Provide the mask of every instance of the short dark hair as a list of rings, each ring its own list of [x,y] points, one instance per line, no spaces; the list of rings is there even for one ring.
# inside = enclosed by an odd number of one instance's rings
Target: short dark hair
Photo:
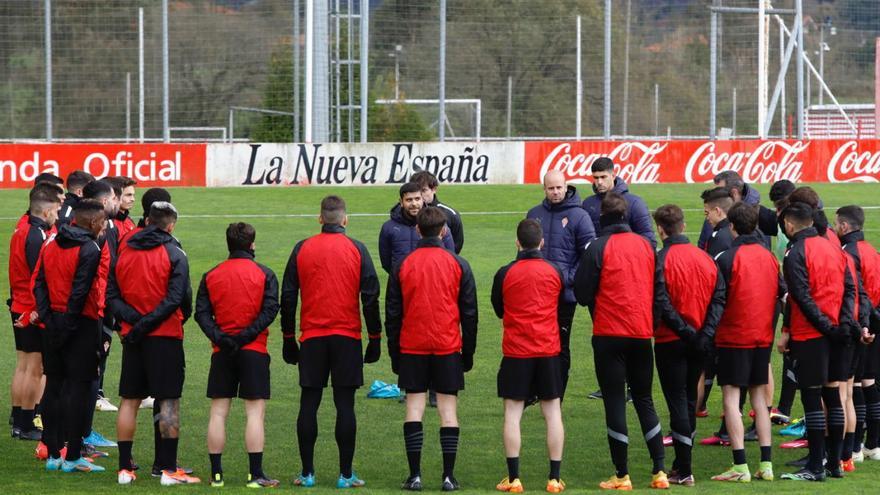
[[[739,173],[733,170],[727,170],[717,174],[713,179],[713,181],[716,185],[723,181],[728,189],[735,189],[742,193],[745,191],[745,182]]]
[[[84,226],[92,223],[95,218],[105,219],[106,216],[103,205],[100,201],[96,199],[87,198],[78,202],[74,208],[74,220],[77,225]]]
[[[439,186],[439,182],[436,176],[430,172],[426,170],[422,170],[417,172],[410,177],[410,181],[419,185],[420,189],[426,187],[431,189],[435,189]]]
[[[700,195],[704,203],[713,207],[717,206],[726,212],[730,209],[734,202],[730,188],[726,187],[716,187],[705,191]]]
[[[446,222],[446,216],[439,208],[427,206],[421,209],[418,214],[416,219],[420,234],[424,238],[439,237]]]
[[[613,215],[622,218],[626,217],[628,206],[626,200],[621,194],[614,192],[607,192],[601,203],[600,210],[600,215]]]
[[[591,165],[591,173],[604,172],[613,172],[614,167],[614,163],[610,158],[606,157],[600,157],[595,159]]]
[[[843,221],[850,225],[855,230],[861,230],[863,227],[865,218],[864,211],[860,206],[854,205],[848,205],[840,208],[836,211],[836,215]]]
[[[757,227],[758,217],[758,211],[757,206],[744,203],[741,201],[734,204],[729,210],[727,214],[727,219],[736,231],[738,235],[748,235],[753,233]]]
[[[769,193],[770,200],[775,203],[789,196],[794,191],[796,187],[793,182],[787,179],[782,179],[772,184]]]
[[[97,180],[89,183],[83,188],[83,198],[100,200],[106,196],[110,196],[114,193],[114,189],[108,182],[101,180]]]
[[[117,198],[121,197],[123,188],[121,178],[112,176],[108,176],[99,180],[99,181],[104,182],[110,185],[114,193]]]
[[[89,183],[94,181],[95,179],[93,175],[87,172],[80,170],[76,170],[67,175],[66,185],[68,190],[72,190],[81,189]]]
[[[34,180],[34,185],[42,183],[48,183],[56,185],[63,186],[64,182],[63,179],[54,174],[46,172],[44,172],[37,175]]]
[[[251,224],[240,222],[230,223],[226,231],[226,239],[229,252],[238,251],[244,251],[249,249],[254,242],[256,235],[255,229]]]
[[[809,204],[802,202],[792,202],[781,213],[781,218],[800,226],[805,226],[810,225],[813,221],[814,210]]]
[[[31,211],[44,209],[50,205],[55,204],[60,204],[61,200],[60,195],[63,195],[63,190],[60,186],[46,182],[42,182],[35,185],[31,190],[29,194],[29,208]]]
[[[663,231],[668,236],[680,234],[684,229],[684,215],[683,211],[678,205],[672,204],[666,204],[659,207],[653,214],[653,218],[656,223]]]
[[[155,202],[171,202],[171,195],[165,188],[151,188],[143,193],[141,200],[144,216],[148,216],[150,211],[151,205]]]
[[[402,200],[405,194],[417,193],[421,193],[421,187],[417,184],[413,182],[407,182],[402,185],[399,189],[399,196]]]
[[[123,190],[124,189],[128,187],[137,185],[137,181],[129,177],[125,176],[116,176],[115,178],[120,184]]]
[[[525,219],[520,221],[517,227],[517,238],[522,248],[527,250],[534,249],[538,249],[543,238],[543,231],[540,223],[534,219]]]
[[[325,224],[341,224],[345,218],[346,212],[346,206],[345,202],[341,197],[334,195],[329,195],[322,199],[321,204],[321,218]]]
[[[808,186],[802,186],[797,188],[789,195],[788,199],[790,203],[802,202],[814,209],[819,209],[820,201],[818,193],[812,188]]]
[[[148,219],[150,225],[155,225],[160,229],[165,230],[172,224],[176,223],[178,216],[177,210],[170,202],[158,201],[151,205]]]

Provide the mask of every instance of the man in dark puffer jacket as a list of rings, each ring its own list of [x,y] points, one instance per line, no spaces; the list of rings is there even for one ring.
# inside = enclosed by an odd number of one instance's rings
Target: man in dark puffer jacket
[[[416,217],[424,205],[421,194],[421,187],[417,184],[411,182],[400,186],[400,201],[390,210],[390,219],[384,223],[379,235],[379,247],[381,266],[387,273],[391,273],[392,267],[415,249],[421,237],[416,230]],[[455,247],[453,240],[447,227],[443,235],[442,240],[443,247],[453,252]]]

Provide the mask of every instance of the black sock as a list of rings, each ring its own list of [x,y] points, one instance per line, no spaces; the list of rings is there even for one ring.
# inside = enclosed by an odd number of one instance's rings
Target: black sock
[[[792,407],[797,389],[797,383],[795,374],[791,367],[791,360],[787,355],[783,359],[783,368],[782,383],[779,401],[777,407],[780,413],[790,417]]]
[[[713,386],[714,380],[713,378],[704,378],[704,393],[702,402],[699,406],[697,410],[699,411],[706,410],[710,394]]]
[[[212,480],[216,478],[218,474],[222,477],[223,470],[221,461],[222,453],[213,454],[209,453],[209,457],[211,468]]]
[[[160,462],[160,469],[172,471],[176,471],[177,467],[176,463],[178,444],[178,438],[164,438],[160,440],[162,454],[159,460]]]
[[[806,468],[815,473],[821,472],[824,468],[823,463],[823,459],[825,452],[825,439],[826,417],[822,407],[822,390],[816,386],[812,388],[804,388],[800,390],[801,399],[805,413],[805,418],[807,437],[809,444],[809,461]]]
[[[862,391],[862,387],[853,387],[853,400],[856,413],[856,428],[854,433],[853,450],[856,453],[861,452],[865,429],[866,409],[864,395]]]
[[[845,426],[845,413],[841,403],[838,387],[822,387],[822,396],[827,412],[828,436],[829,440],[827,444],[828,449],[827,464],[831,466],[838,466],[842,453],[842,448]]]
[[[42,410],[41,405],[40,403],[36,403],[34,409],[35,416],[36,415],[40,415],[42,414]]]
[[[35,415],[34,409],[29,410],[21,409],[20,411],[21,429],[24,431],[35,429],[35,426],[33,422]]]
[[[454,477],[454,470],[458,446],[460,431],[459,427],[440,427],[440,439],[443,461],[443,478],[450,477]]]
[[[162,449],[162,439],[159,427],[160,407],[160,400],[154,400],[153,411],[153,421],[154,443],[154,457],[153,466],[162,469],[161,457]]]
[[[761,462],[772,462],[772,446],[760,446]]]
[[[410,472],[410,477],[420,476],[420,469],[421,453],[423,442],[423,429],[422,422],[414,422],[405,422],[403,426],[406,453]]]
[[[550,468],[549,479],[559,481],[561,478],[560,473],[562,460],[550,460]]]
[[[264,477],[264,474],[262,470],[262,464],[263,452],[254,452],[256,453],[248,452],[249,464],[249,472],[252,479],[255,479]]]
[[[515,479],[519,478],[519,457],[507,457],[506,459],[508,471],[508,480],[512,482]]]
[[[354,406],[355,388],[333,387],[334,402],[337,414],[335,428],[335,437],[339,453],[339,464],[340,474],[347,479],[353,476],[352,466],[356,443],[356,436],[357,426]]]
[[[119,470],[131,470],[131,459],[132,453],[133,441],[118,441],[119,463]]]
[[[746,464],[746,455],[744,449],[736,449],[732,450],[733,456],[733,461],[735,465],[739,465]]]
[[[862,387],[863,391],[867,414],[866,421],[866,430],[865,447],[869,449],[873,449],[878,447],[878,439],[880,439],[880,392],[876,383],[869,387]]]
[[[11,415],[12,422],[12,426],[16,426],[18,421],[19,411],[21,410],[21,406],[12,406]]]
[[[729,436],[727,429],[726,423],[724,417],[722,416],[721,420],[721,424],[718,431],[718,436],[721,437],[725,436]]]
[[[844,436],[842,448],[841,461],[848,461],[852,459],[853,450],[854,444],[854,432],[845,432]]]

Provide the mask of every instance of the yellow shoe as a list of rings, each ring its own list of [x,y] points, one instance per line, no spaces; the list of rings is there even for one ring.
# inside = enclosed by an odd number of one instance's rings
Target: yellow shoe
[[[627,491],[632,490],[633,486],[628,474],[623,477],[619,479],[615,474],[606,481],[600,482],[599,486],[601,489],[612,490],[625,490]]]
[[[516,478],[511,482],[507,476],[496,485],[496,490],[503,492],[514,493],[521,493],[525,490],[520,480],[521,479]]]
[[[549,493],[560,493],[565,490],[566,486],[563,480],[559,479],[560,480],[554,479],[549,479],[545,490]]]
[[[43,430],[43,425],[42,418],[40,414],[36,414],[33,420],[33,423],[34,427],[40,430]]]
[[[650,487],[654,489],[669,489],[670,485],[668,478],[665,472],[661,471],[653,475]]]

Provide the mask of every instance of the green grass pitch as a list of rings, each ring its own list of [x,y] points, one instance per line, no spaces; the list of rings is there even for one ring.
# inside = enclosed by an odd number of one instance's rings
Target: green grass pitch
[[[529,208],[544,198],[540,186],[441,186],[440,198],[462,211],[466,237],[463,255],[475,270],[480,308],[480,331],[474,370],[466,375],[466,389],[460,396],[459,415],[462,433],[456,473],[464,490],[490,492],[506,472],[501,436],[503,411],[494,386],[500,357],[501,326],[491,309],[489,295],[493,273],[515,256],[515,226]],[[189,256],[193,285],[197,285],[203,273],[226,257],[225,226],[240,219],[257,227],[256,259],[274,270],[280,279],[290,251],[297,241],[318,232],[318,203],[325,194],[339,194],[346,199],[351,216],[348,234],[366,243],[378,268],[377,238],[380,226],[397,197],[396,187],[342,188],[293,187],[285,188],[173,189],[173,200],[183,214],[175,231]],[[597,491],[597,483],[612,473],[601,402],[587,399],[586,395],[597,388],[589,342],[591,324],[585,308],[578,308],[573,331],[571,380],[564,408],[566,443],[562,473],[570,492]],[[34,443],[5,439],[0,446],[0,477],[6,493],[64,492],[69,493],[143,493],[162,489],[148,474],[153,455],[149,411],[140,412],[134,456],[143,468],[138,482],[122,491],[115,481],[116,456],[100,461],[109,472],[91,475],[47,473],[32,455]],[[355,470],[368,483],[362,492],[395,493],[407,473],[402,436],[403,406],[395,401],[367,400],[365,387],[357,393],[358,435]],[[272,394],[266,417],[265,472],[283,481],[283,491],[292,490],[291,479],[301,468],[294,434],[299,392],[296,369],[282,362],[278,323],[271,326]],[[181,411],[180,461],[208,481],[209,469],[205,437],[209,404],[205,391],[210,350],[207,340],[192,320],[186,326],[187,377]],[[696,446],[694,456],[697,491],[711,493],[747,493],[768,490],[776,492],[875,493],[880,463],[863,462],[848,478],[811,486],[783,481],[734,486],[709,481],[709,477],[726,469],[732,459],[727,448]],[[543,422],[538,409],[530,408],[523,419],[522,479],[528,491],[543,492],[548,467],[544,445]],[[635,186],[632,191],[643,196],[651,209],[670,201],[687,209],[688,232],[694,241],[703,219],[699,195],[704,185]],[[335,414],[329,392],[322,405],[316,458],[317,492],[334,490],[338,469],[333,429]],[[242,404],[235,403],[228,424],[228,440],[224,460],[227,493],[243,491],[248,466],[243,441],[244,417]],[[427,491],[439,491],[441,464],[436,410],[427,410],[422,472]],[[833,207],[851,203],[880,207],[877,185],[816,185],[826,205]],[[631,471],[636,490],[646,491],[650,480],[650,463],[633,409],[628,407]],[[26,191],[0,191],[0,254],[6,270],[8,242],[16,220],[26,208]],[[16,361],[11,329],[0,333],[0,381],[7,387]],[[109,357],[105,388],[115,403],[121,355],[117,339]],[[716,388],[712,393],[709,418],[698,420],[698,437],[707,436],[717,429],[721,395]],[[382,360],[365,368],[365,381],[394,381],[384,344]],[[96,413],[95,429],[111,438],[115,438],[115,413]],[[869,240],[880,243],[880,213],[869,209],[866,228]],[[788,469],[782,465],[806,452],[773,450],[777,476]],[[655,402],[666,432],[668,414],[655,376]],[[758,445],[749,442],[747,448],[751,469],[757,469]],[[176,488],[187,493],[212,491],[205,481],[200,486]],[[0,412],[9,410],[8,394],[2,393]],[[0,292],[8,294],[7,277],[2,276]],[[667,466],[671,465],[673,450],[667,448]],[[782,440],[775,427],[774,445]],[[384,293],[386,275],[379,269]],[[767,187],[759,187],[766,202]],[[801,411],[796,400],[795,415]]]

